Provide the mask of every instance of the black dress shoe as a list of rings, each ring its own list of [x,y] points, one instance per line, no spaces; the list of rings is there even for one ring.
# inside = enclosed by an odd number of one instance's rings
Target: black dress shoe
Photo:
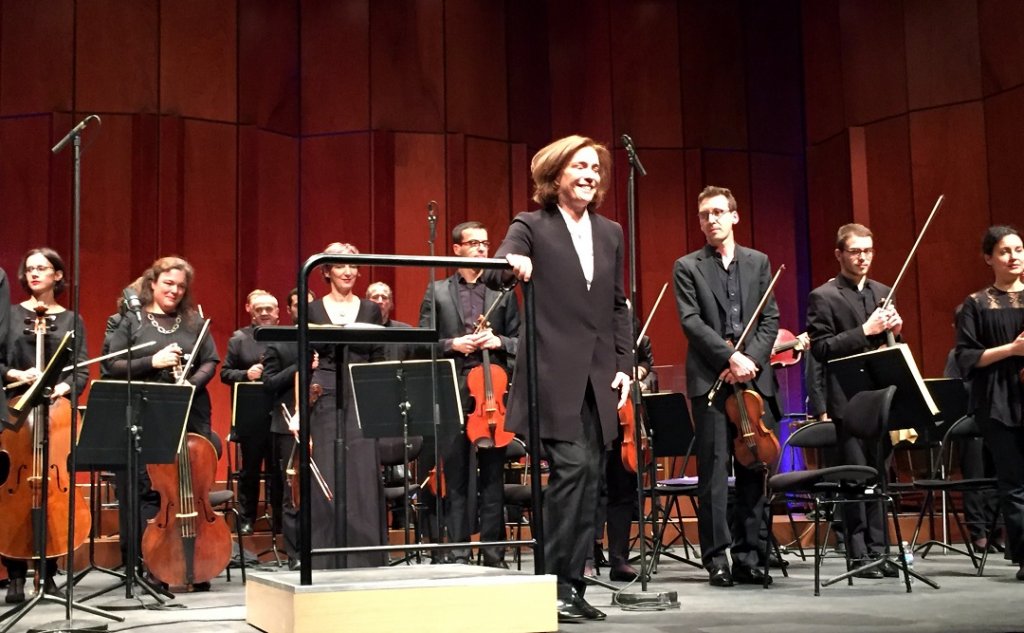
[[[609,580],[617,582],[631,582],[639,578],[639,574],[636,569],[627,563],[622,563],[611,568],[609,572]]]
[[[63,591],[59,590],[53,578],[47,578],[44,584],[43,593],[47,595],[54,596],[60,598],[65,598],[66,596]]]
[[[728,568],[724,566],[720,566],[709,569],[709,585],[716,587],[729,587],[733,586],[734,582],[733,578]]]
[[[856,560],[852,562],[852,570],[859,570],[854,573],[854,577],[868,579],[880,579],[884,577],[882,571],[877,567],[863,569],[868,563],[868,561],[860,560]]]
[[[1024,581],[1024,565],[1021,565],[1021,566],[1016,573],[1015,577],[1019,581]]]
[[[900,576],[902,570],[897,565],[890,560],[886,559],[881,565],[877,567],[881,573],[883,577],[892,578],[896,578]],[[882,555],[872,555],[871,557],[872,561],[878,560]]]
[[[508,570],[510,566],[503,560],[498,560],[488,561],[484,560],[484,566],[489,567]]]
[[[587,618],[577,606],[574,599],[558,599],[556,602],[558,622],[571,622],[583,620]]]
[[[582,613],[585,619],[594,620],[602,620],[606,619],[606,614],[591,605],[581,596],[574,594],[573,603],[577,610]]]
[[[24,587],[25,583],[25,578],[16,578],[10,580],[7,589],[5,600],[6,603],[11,604],[21,603],[25,601]]]
[[[253,525],[251,522],[243,520],[239,526],[238,531],[241,535],[246,536],[252,535],[254,531]]]
[[[732,578],[736,584],[746,584],[763,585],[766,581],[769,586],[774,582],[770,575],[766,576],[762,569],[758,568],[749,567],[745,565],[734,565],[732,569]]]
[[[596,569],[609,564],[604,554],[601,542],[594,542],[593,557],[594,566]]]
[[[780,569],[784,569],[788,568],[790,564],[789,561],[779,556],[774,552],[770,552],[768,559],[768,566],[772,568]]]

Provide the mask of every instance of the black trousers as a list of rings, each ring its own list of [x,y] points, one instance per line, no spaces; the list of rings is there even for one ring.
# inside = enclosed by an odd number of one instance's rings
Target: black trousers
[[[876,502],[842,504],[847,546],[851,560],[881,554],[885,548],[887,519],[883,506]],[[865,465],[877,468],[879,461],[879,441],[867,441],[852,436],[846,432],[841,420],[836,420],[840,453],[844,464]],[[882,459],[883,467],[880,471],[880,476],[886,476],[891,459],[891,444],[887,432],[882,439]]]
[[[995,535],[988,533],[988,527],[999,513],[999,494],[993,490],[984,492],[965,492],[963,500],[965,519],[972,540],[989,539]],[[991,452],[985,445],[982,438],[968,438],[959,443],[959,455],[962,474],[965,479],[995,477],[995,468]],[[997,521],[996,532],[1001,525],[1001,521]]]
[[[730,512],[729,501],[728,476],[733,465],[732,446],[735,432],[724,411],[725,394],[720,394],[710,407],[706,395],[691,399],[691,407],[695,422],[695,451],[698,462],[698,529],[703,566],[708,569],[727,565],[726,550],[730,550],[733,564],[752,568],[760,566],[763,546],[760,536],[765,500],[765,474],[763,470],[748,469],[737,463],[734,468],[735,486],[734,504]]]
[[[260,483],[263,473],[267,473],[269,503],[272,509],[275,525],[279,525],[282,499],[281,479],[276,471],[277,464],[274,458],[272,434],[268,431],[256,435],[238,438],[241,459],[238,474],[239,510],[243,521],[251,524],[255,521],[260,494]]]
[[[626,470],[621,458],[621,440],[616,440],[606,456],[606,465],[602,472],[596,511],[594,542],[602,542],[606,526],[607,528],[609,562],[612,567],[621,566],[629,562],[629,537],[630,527],[636,513],[637,499],[636,475]]]
[[[543,440],[550,467],[548,483],[544,493],[543,508],[545,573],[557,576],[558,598],[567,599],[574,588],[582,596],[586,587],[583,574],[586,559],[593,546],[594,524],[600,474],[604,468],[606,455],[593,387],[588,383],[585,399],[581,406],[581,433],[574,441]]]
[[[291,560],[298,560],[300,552],[298,507],[294,503],[290,486],[288,484],[286,470],[287,463],[292,454],[293,447],[297,446],[296,440],[292,434],[271,433],[273,454],[273,460],[276,465],[275,473],[282,495],[280,519],[280,531],[284,537],[285,552]],[[313,494],[321,494],[317,483],[313,481]],[[299,467],[297,451],[293,467],[298,474]]]
[[[471,534],[477,531],[475,518],[479,516],[480,540],[489,541],[505,540],[503,472],[506,452],[504,448],[498,448],[474,450],[467,438],[462,432],[444,439],[443,460],[446,485],[445,518],[450,542],[468,542]],[[483,555],[485,562],[494,563],[504,559],[504,548],[484,548]],[[468,562],[470,547],[452,550],[452,557],[458,562]]]
[[[983,420],[980,424],[986,445],[992,453],[999,490],[999,499],[1005,523],[1007,540],[1006,545],[1010,559],[1017,564],[1024,564],[1024,428],[1007,426],[996,420]]]

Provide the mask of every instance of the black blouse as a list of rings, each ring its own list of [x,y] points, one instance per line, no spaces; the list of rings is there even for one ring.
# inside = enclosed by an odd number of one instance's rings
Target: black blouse
[[[1024,292],[1004,292],[992,286],[968,296],[962,305],[957,322],[956,362],[964,379],[971,381],[971,407],[979,420],[992,419],[1012,427],[1022,427],[1022,388],[1019,372],[1024,366],[1024,359],[1014,356],[980,368],[976,366],[983,352],[987,349],[1012,342],[1024,329]]]
[[[7,372],[12,369],[25,370],[36,366],[36,335],[31,331],[36,318],[36,312],[18,304],[11,307],[5,358],[0,359],[0,375],[7,382]],[[78,351],[78,363],[87,360],[88,356],[86,345],[84,322],[69,309],[59,313],[46,315],[51,320],[45,338],[44,363],[52,356],[65,333],[72,329],[77,318],[79,331],[81,338]],[[70,385],[73,378],[79,394],[88,384],[89,372],[88,367],[80,367],[76,370],[61,373],[60,382]]]

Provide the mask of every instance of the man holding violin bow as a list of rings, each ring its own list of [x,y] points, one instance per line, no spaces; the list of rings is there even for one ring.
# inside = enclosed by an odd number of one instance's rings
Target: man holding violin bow
[[[439,339],[439,357],[454,358],[464,410],[468,416],[484,403],[485,395],[475,387],[470,394],[470,385],[481,386],[483,381],[475,378],[491,363],[505,371],[504,385],[498,379],[492,386],[492,394],[497,398],[505,392],[517,349],[520,319],[518,304],[514,293],[491,290],[480,280],[482,270],[473,268],[467,260],[467,266],[428,288],[420,309],[419,327],[429,327],[433,295]],[[471,511],[477,496],[475,483],[479,482],[479,516],[481,541],[505,540],[503,475],[506,443],[492,436],[471,434],[467,425],[467,434],[438,438],[445,483],[440,487],[446,494],[445,516],[449,539],[453,542],[469,542],[476,513]],[[452,232],[452,248],[455,256],[469,258],[487,258],[489,251],[488,231],[481,222],[469,221],[457,225]],[[485,566],[506,568],[503,548],[487,548],[482,553]],[[469,547],[451,551],[455,563],[469,563]],[[499,411],[504,411],[504,401],[497,402]]]
[[[771,282],[770,262],[764,253],[737,245],[732,227],[739,222],[736,200],[729,189],[709,185],[698,195],[698,218],[707,243],[704,247],[677,260],[673,271],[675,294],[682,327],[688,341],[686,365],[687,386],[695,427],[699,482],[698,526],[702,560],[712,586],[729,587],[735,583],[760,584],[765,580],[760,559],[764,549],[759,533],[763,517],[766,466],[773,466],[775,458],[762,455],[745,467],[734,453],[733,442],[737,434],[726,413],[726,400],[743,395],[743,401],[775,398],[775,379],[769,360],[778,330],[778,310],[773,296],[768,296],[759,315],[755,313]],[[731,515],[728,509],[728,475],[735,458],[735,503]],[[739,351],[734,347],[752,318],[754,322]],[[770,435],[760,419],[748,421]],[[731,550],[732,568],[728,563],[726,550]],[[717,383],[726,383],[712,395]]]

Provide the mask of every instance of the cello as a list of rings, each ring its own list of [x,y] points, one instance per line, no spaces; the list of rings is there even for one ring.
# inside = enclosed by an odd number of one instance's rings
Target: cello
[[[82,494],[70,480],[67,465],[71,444],[71,406],[69,400],[60,396],[49,405],[41,404],[30,410],[20,428],[0,432],[0,452],[5,453],[10,464],[7,478],[0,489],[0,506],[6,519],[0,522],[0,553],[12,559],[32,559],[37,557],[39,546],[33,528],[40,525],[45,514],[45,557],[50,558],[64,555],[82,545],[91,528],[91,514]],[[45,306],[41,302],[36,308],[32,328],[25,333],[35,334],[36,368],[42,373],[46,361],[45,342],[47,332],[55,328]],[[69,544],[67,530],[71,494],[75,494],[75,533]],[[10,402],[9,409],[14,417],[20,417],[23,407],[18,406],[20,398]],[[44,438],[47,434],[48,454],[44,460]],[[43,485],[46,489],[45,513],[43,503]]]
[[[207,438],[195,433],[187,433],[182,437],[174,464],[147,464],[152,487],[160,496],[160,510],[146,527],[142,541],[142,550],[145,563],[151,574],[160,581],[172,586],[184,586],[189,591],[194,590],[196,584],[209,582],[226,568],[231,558],[231,535],[223,515],[213,510],[209,500],[209,493],[215,480],[217,456],[213,445]],[[209,329],[210,321],[206,318],[186,365],[174,367],[176,384],[183,385]]]
[[[501,367],[491,363],[489,350],[483,347],[481,365],[472,368],[467,375],[467,388],[477,404],[474,410],[466,419],[466,435],[470,442],[480,448],[504,448],[515,438],[514,433],[504,430],[505,408],[504,399],[507,391],[508,379],[506,371]],[[485,313],[478,318],[474,334],[480,334],[490,327],[487,318],[508,290],[503,288],[499,295]]]

